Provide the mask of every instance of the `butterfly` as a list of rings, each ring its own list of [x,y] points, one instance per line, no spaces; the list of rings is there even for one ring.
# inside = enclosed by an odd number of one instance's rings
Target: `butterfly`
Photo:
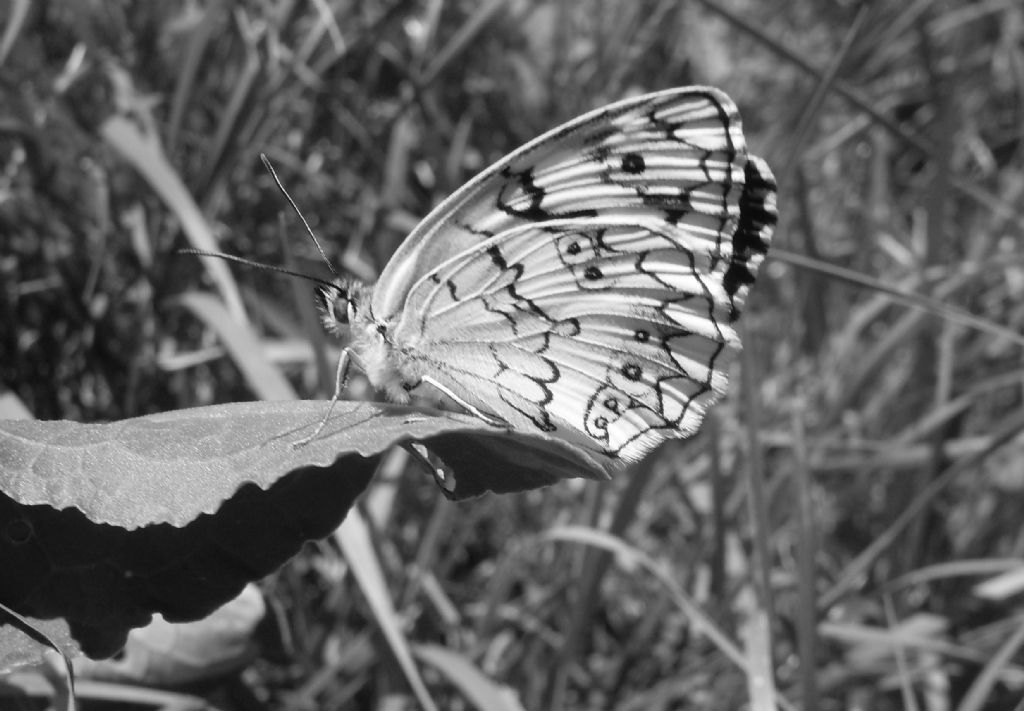
[[[339,391],[353,355],[372,384],[400,403],[434,388],[489,423],[560,438],[612,465],[638,460],[661,441],[695,433],[709,407],[725,392],[728,366],[741,345],[734,326],[768,248],[777,217],[775,180],[765,162],[747,152],[737,108],[723,91],[689,86],[630,98],[587,113],[538,137],[490,166],[437,206],[400,245],[373,286],[345,279],[319,289],[324,325],[334,333],[350,330],[353,338],[338,367]]]

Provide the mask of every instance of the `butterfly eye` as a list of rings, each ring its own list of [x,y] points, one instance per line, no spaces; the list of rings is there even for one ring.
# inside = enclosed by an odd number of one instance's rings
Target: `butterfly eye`
[[[342,324],[346,324],[350,322],[350,313],[351,307],[349,299],[345,296],[339,296],[332,301],[331,308],[331,314],[338,323]]]
[[[316,289],[323,325],[331,332],[337,332],[340,327],[350,323],[350,299],[347,291],[337,286]]]

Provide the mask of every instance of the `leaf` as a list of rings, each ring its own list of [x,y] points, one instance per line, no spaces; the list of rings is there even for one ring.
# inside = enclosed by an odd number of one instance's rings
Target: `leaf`
[[[202,513],[211,513],[246,481],[265,489],[287,471],[302,466],[329,466],[350,455],[374,457],[402,441],[422,441],[458,474],[453,498],[460,499],[490,491],[505,492],[537,488],[568,477],[601,475],[602,469],[578,449],[552,439],[507,432],[466,416],[370,403],[337,402],[327,425],[314,441],[298,448],[291,445],[317,426],[328,405],[322,401],[240,403],[175,411],[108,424],[24,421],[0,421],[0,490],[22,504],[45,504],[58,509],[76,507],[92,521],[132,529],[163,522],[182,527]]]
[[[466,416],[366,403],[338,402],[322,432],[306,446],[292,446],[319,423],[328,403],[291,401],[242,403],[171,412],[109,424],[18,421],[0,421],[0,593],[0,603],[32,619],[67,618],[70,634],[88,656],[107,657],[122,647],[129,629],[147,624],[157,611],[171,622],[199,619],[239,593],[245,583],[269,574],[297,552],[304,541],[330,535],[372,477],[381,455],[390,445],[418,441],[442,459],[455,476],[452,498],[533,488],[574,476],[601,476],[605,474],[585,453],[555,439],[511,433]],[[25,659],[4,642],[11,630],[0,636],[0,667]]]

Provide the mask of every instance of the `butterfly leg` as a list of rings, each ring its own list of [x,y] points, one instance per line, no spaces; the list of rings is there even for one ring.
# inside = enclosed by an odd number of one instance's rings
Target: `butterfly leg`
[[[421,380],[431,385],[450,398],[460,406],[476,417],[480,419],[489,425],[496,427],[509,427],[509,424],[500,418],[491,414],[485,413],[462,399],[449,389],[430,376],[422,376]]]
[[[293,443],[292,448],[298,448],[307,444],[318,436],[325,426],[331,415],[334,407],[339,399],[347,380],[349,366],[351,362],[351,352],[350,348],[344,348],[340,355],[336,372],[335,388],[326,413],[316,427],[312,434]]]

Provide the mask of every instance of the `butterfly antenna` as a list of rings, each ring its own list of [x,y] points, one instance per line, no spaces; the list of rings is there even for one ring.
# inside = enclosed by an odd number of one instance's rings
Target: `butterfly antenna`
[[[200,256],[213,257],[241,264],[253,268],[276,272],[303,279],[331,289],[337,289],[337,285],[329,281],[281,267],[258,262],[234,255],[218,252],[188,248],[175,250],[175,254],[187,254]]]
[[[339,279],[341,278],[330,261],[316,236],[295,202],[283,185],[270,161],[265,153],[260,153],[260,158],[266,168],[271,175],[280,191],[284,195],[303,224],[306,230],[331,272]]]

